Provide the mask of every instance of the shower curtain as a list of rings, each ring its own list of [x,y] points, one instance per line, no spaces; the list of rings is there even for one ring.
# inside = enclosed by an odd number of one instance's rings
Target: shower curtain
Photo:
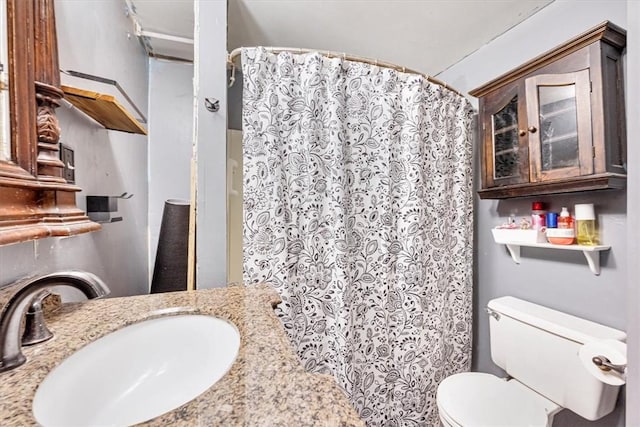
[[[245,282],[269,282],[283,297],[277,312],[307,371],[333,374],[367,425],[404,426],[439,425],[435,397],[437,384],[447,376],[470,368],[472,309],[472,158],[471,137],[472,109],[466,98],[416,75],[338,58],[328,58],[319,54],[271,53],[259,47],[243,50],[243,124],[244,200],[243,242]]]

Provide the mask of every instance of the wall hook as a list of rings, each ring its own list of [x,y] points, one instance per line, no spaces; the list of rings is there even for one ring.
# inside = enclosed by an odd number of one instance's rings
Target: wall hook
[[[214,98],[205,98],[204,101],[205,106],[208,111],[213,112],[218,112],[220,108],[220,101]]]

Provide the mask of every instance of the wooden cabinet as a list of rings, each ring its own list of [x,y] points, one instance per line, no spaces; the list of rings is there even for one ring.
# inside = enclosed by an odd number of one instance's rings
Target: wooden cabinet
[[[479,191],[480,198],[494,199],[593,190],[624,188],[626,180],[626,144],[624,110],[623,77],[621,54],[626,38],[624,30],[607,21],[591,30],[474,90],[469,93],[479,98],[479,133],[481,141],[482,187]]]
[[[6,4],[7,25],[0,26],[0,31],[6,31],[8,36],[7,52],[8,57],[10,132],[11,136],[8,152],[0,154],[0,245],[10,244],[53,236],[62,237],[95,231],[101,228],[99,224],[92,222],[76,204],[76,193],[82,189],[66,181],[63,174],[65,164],[59,159],[60,133],[56,110],[61,104],[63,93],[60,89],[58,56],[54,10],[54,2],[50,0],[0,0]]]

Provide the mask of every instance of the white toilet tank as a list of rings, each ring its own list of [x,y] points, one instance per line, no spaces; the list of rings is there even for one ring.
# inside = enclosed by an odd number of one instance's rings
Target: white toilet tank
[[[612,339],[625,342],[627,333],[512,297],[506,296],[489,301],[488,308],[490,315],[490,337],[491,353],[493,361],[515,379],[559,405],[572,411],[589,420],[599,419],[613,410],[620,387],[603,383],[590,374],[582,363],[578,355],[580,347],[585,343],[596,340]]]

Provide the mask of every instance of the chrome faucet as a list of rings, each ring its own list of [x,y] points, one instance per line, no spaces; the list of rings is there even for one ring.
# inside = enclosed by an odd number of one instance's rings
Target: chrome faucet
[[[80,271],[63,271],[21,280],[11,286],[16,287],[16,291],[2,309],[0,313],[0,372],[8,371],[23,364],[27,360],[21,351],[21,339],[20,332],[21,324],[27,308],[41,291],[56,286],[68,286],[80,290],[89,299],[101,297],[107,295],[110,291],[106,284],[94,274]]]

